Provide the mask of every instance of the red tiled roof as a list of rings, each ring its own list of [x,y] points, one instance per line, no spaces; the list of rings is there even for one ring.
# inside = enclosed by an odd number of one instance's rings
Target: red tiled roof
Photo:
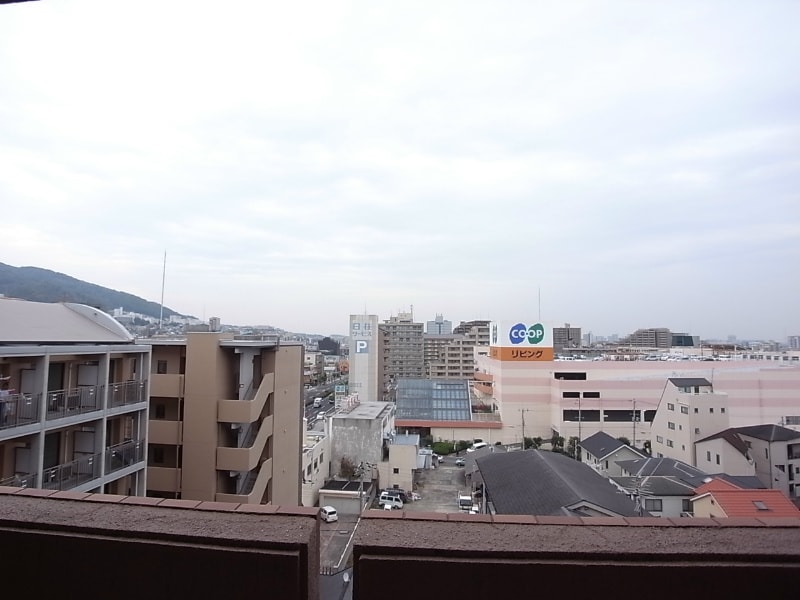
[[[800,517],[800,510],[779,490],[752,490],[730,489],[720,489],[708,492],[728,517]],[[766,508],[758,508],[757,503],[761,504]]]
[[[696,488],[695,493],[699,495],[712,491],[736,490],[743,489],[730,482],[719,478],[715,478],[708,482]]]

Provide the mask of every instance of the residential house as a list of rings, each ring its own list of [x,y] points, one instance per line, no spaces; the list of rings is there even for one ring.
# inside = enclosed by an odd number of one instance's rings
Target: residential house
[[[734,489],[714,482],[697,488],[697,495],[691,500],[693,515],[697,517],[711,518],[738,517],[772,518],[779,517],[800,517],[800,511],[779,489],[762,489],[758,490],[744,489]]]
[[[635,503],[590,467],[560,453],[536,450],[489,454],[476,461],[484,487],[482,511],[490,514],[600,516],[640,516]]]
[[[621,476],[622,472],[616,461],[631,460],[641,458],[646,458],[646,455],[604,432],[600,431],[593,434],[579,443],[581,450],[581,461],[586,464],[605,477]]]

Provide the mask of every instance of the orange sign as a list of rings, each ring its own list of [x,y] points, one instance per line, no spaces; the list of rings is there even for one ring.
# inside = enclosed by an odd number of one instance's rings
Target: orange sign
[[[506,361],[554,361],[554,353],[553,348],[517,347],[493,347],[490,347],[490,357],[495,360]]]

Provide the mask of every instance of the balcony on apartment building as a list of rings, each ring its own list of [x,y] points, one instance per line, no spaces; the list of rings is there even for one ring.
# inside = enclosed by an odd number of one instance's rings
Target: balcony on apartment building
[[[104,385],[86,385],[68,389],[56,390],[34,394],[19,393],[0,396],[0,430],[6,430],[40,423],[42,414],[48,422],[102,410],[104,396],[108,387],[108,408],[114,408],[147,402],[147,380],[129,381]],[[44,406],[41,405],[44,397]]]
[[[130,440],[110,446],[100,453],[84,453],[73,460],[44,469],[41,473],[41,483],[38,488],[63,491],[79,489],[84,490],[101,486],[101,476],[123,471],[122,475],[142,468],[145,444],[143,440]],[[0,486],[37,487],[39,471],[32,473],[20,473],[0,481]],[[105,468],[100,467],[105,463]]]
[[[519,596],[627,598],[636,590],[651,600],[672,600],[682,591],[710,600],[736,598],[793,598],[800,573],[800,518],[725,519],[598,518],[507,516],[367,511],[355,532],[353,562],[354,600],[382,598],[395,588],[418,600],[449,598],[514,598]],[[25,583],[25,592],[33,597],[52,595],[54,579],[40,576],[42,565],[58,565],[59,572],[70,574],[58,580],[58,594],[69,597],[85,593],[87,580],[112,590],[115,598],[169,597],[251,597],[254,589],[283,600],[317,600],[320,596],[320,522],[315,508],[249,505],[0,488],[0,549],[6,570]],[[133,568],[147,559],[148,569]]]

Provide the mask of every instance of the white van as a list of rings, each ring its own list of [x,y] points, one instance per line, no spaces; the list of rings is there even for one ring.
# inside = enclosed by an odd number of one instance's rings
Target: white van
[[[322,398],[320,397],[318,397],[313,400],[313,408],[320,408],[322,404]]]
[[[386,492],[382,492],[379,498],[379,506],[385,509],[388,505],[391,508],[402,509],[404,504],[402,500],[398,496],[392,495]]]
[[[335,508],[331,506],[324,506],[320,508],[320,515],[322,520],[326,522],[333,522],[338,521],[338,516],[337,512]]]

